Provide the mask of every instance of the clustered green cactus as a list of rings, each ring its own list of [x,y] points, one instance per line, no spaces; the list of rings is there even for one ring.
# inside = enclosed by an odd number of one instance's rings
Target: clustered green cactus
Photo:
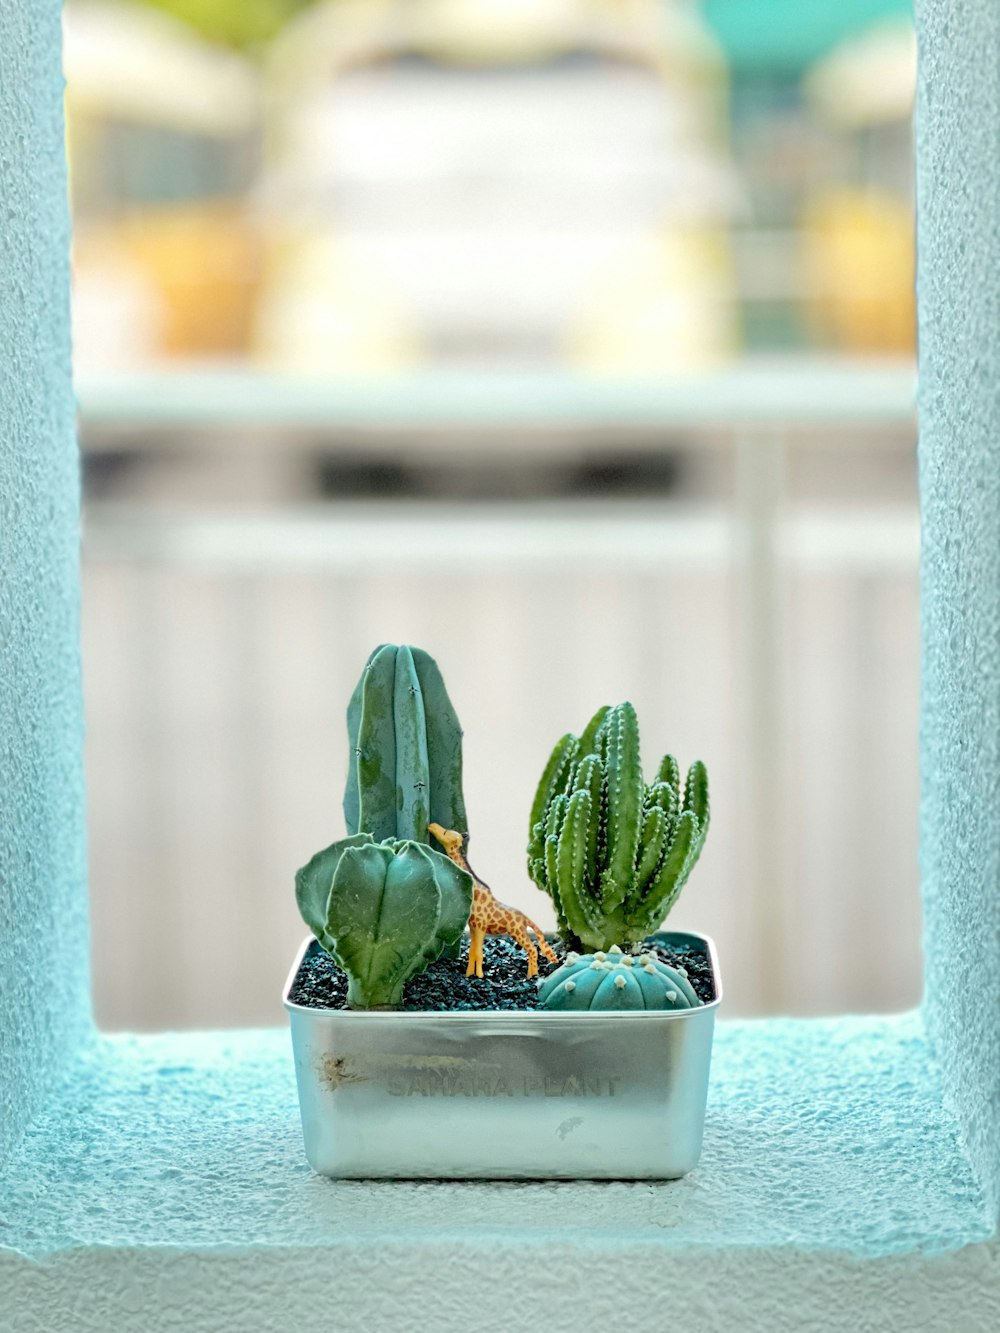
[[[473,878],[445,856],[411,839],[376,842],[368,832],[338,841],[314,856],[296,875],[296,894],[300,912],[319,942],[348,975],[348,1005],[353,1008],[394,1007],[401,1004],[403,985],[460,940],[470,913],[473,894]]]
[[[664,756],[653,784],[645,785],[640,762],[638,724],[634,707],[628,702],[598,710],[580,737],[568,733],[556,745],[540,780],[531,812],[528,869],[533,881],[553,898],[565,940],[603,951],[616,944],[628,947],[641,941],[662,924],[678,897],[702,849],[709,827],[708,776],[701,761],[691,764],[682,793],[678,763],[672,755]]]
[[[683,967],[674,968],[660,961],[654,953],[646,952],[634,956],[613,945],[607,953],[600,951],[582,956],[572,951],[567,953],[564,963],[539,984],[539,999],[542,1007],[553,1010],[677,1010],[698,1007],[701,1001],[688,980],[686,971]]]
[[[383,644],[371,654],[348,706],[349,766],[343,805],[348,833],[370,832],[377,842],[391,837],[429,844],[428,824],[434,822],[468,835],[468,825],[462,789],[462,730],[434,659],[420,648]]]

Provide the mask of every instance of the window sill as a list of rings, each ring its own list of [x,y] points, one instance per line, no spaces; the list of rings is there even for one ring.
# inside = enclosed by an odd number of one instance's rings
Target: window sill
[[[362,1251],[387,1244],[418,1252],[542,1246],[664,1251],[755,1249],[829,1251],[870,1259],[911,1254],[940,1255],[991,1236],[990,1218],[948,1117],[917,1013],[896,1018],[722,1023],[718,1026],[703,1157],[699,1168],[681,1181],[658,1183],[333,1182],[312,1175],[303,1156],[288,1035],[283,1031],[97,1038],[75,1070],[68,1089],[35,1125],[1,1180],[0,1241],[10,1259],[50,1260],[84,1248],[129,1252],[162,1245],[202,1252],[237,1247]]]
[[[943,1101],[918,1014],[899,1017],[718,1024],[703,1157],[699,1168],[681,1181],[660,1183],[558,1183],[334,1182],[312,1175],[303,1157],[288,1034],[282,1031],[97,1038],[0,1179],[0,1333],[219,1333],[273,1333],[335,1319],[337,1329],[378,1328],[384,1333],[543,1326],[550,1333],[618,1325],[623,1308],[659,1313],[648,1327],[667,1327],[675,1311],[706,1329],[768,1328],[771,1333],[868,1327],[1000,1328],[1000,1247]]]

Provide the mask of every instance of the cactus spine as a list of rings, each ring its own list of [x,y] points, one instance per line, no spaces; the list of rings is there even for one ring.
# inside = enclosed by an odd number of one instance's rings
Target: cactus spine
[[[555,902],[563,936],[595,950],[638,943],[661,924],[676,901],[704,845],[710,818],[707,770],[701,762],[691,764],[682,793],[679,767],[673,755],[664,756],[653,784],[644,784],[640,762],[638,722],[633,705],[627,702],[597,712],[579,738],[569,733],[558,741],[541,777],[532,808],[528,858],[529,875]]]
[[[468,826],[462,788],[462,730],[434,659],[421,649],[388,644],[379,646],[370,656],[348,706],[349,766],[343,805],[348,833],[370,832],[375,840],[404,839],[429,844],[428,824],[434,822],[468,835]]]

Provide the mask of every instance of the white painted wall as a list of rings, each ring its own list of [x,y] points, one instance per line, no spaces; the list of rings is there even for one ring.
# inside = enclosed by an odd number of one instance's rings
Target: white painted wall
[[[902,1009],[919,998],[921,974],[917,866],[917,516],[901,509],[796,511],[783,528],[782,671],[774,683],[782,731],[779,772],[762,771],[744,738],[752,734],[739,547],[724,510],[648,506],[615,510],[464,509],[352,510],[282,520],[91,517],[84,577],[89,810],[96,1008],[107,1027],[210,1026],[275,1021],[280,987],[303,928],[293,903],[292,873],[313,851],[342,834],[346,700],[370,648],[383,640],[417,642],[437,655],[464,725],[473,863],[499,894],[550,926],[553,913],[523,869],[527,814],[537,778],[555,738],[583,725],[598,704],[630,697],[639,710],[647,768],[667,749],[709,763],[714,822],[704,856],[670,921],[713,933],[722,951],[729,1013]],[[763,820],[764,875],[749,872],[749,820]]]

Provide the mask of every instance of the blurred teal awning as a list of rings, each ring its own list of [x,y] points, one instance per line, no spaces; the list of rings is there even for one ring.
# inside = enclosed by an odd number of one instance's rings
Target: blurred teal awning
[[[703,0],[702,6],[704,17],[720,42],[733,69],[743,72],[799,72],[849,37],[882,20],[913,17],[911,0]]]

